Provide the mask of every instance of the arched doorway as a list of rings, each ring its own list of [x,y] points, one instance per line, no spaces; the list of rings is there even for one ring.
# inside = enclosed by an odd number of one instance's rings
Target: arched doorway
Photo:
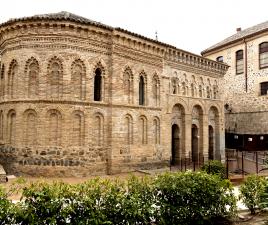
[[[180,132],[179,128],[177,124],[173,124],[172,127],[172,153],[171,164],[174,165],[178,164],[180,161]]]
[[[208,129],[209,137],[208,135],[209,141],[208,139],[209,144],[209,148],[208,150],[209,156],[209,160],[213,160],[214,158],[214,130],[212,126],[210,125],[209,125]]]
[[[212,155],[213,159],[221,160],[220,141],[220,130],[219,113],[218,109],[214,106],[211,106],[208,113],[209,121],[208,120],[209,124],[208,130],[209,134],[209,146],[208,153],[209,159],[211,159],[210,155],[211,157]]]
[[[191,141],[192,139],[192,161],[194,162],[198,162],[198,151],[199,153],[198,148],[199,148],[198,143],[198,127],[194,124],[192,124],[192,133],[191,137],[192,135]]]

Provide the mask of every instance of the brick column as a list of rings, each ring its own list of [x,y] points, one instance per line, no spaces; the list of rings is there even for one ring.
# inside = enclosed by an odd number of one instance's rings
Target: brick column
[[[185,157],[187,158],[191,157],[192,140],[192,115],[190,114],[185,114],[185,140],[184,138],[185,142]]]
[[[208,158],[208,143],[209,145],[208,140],[209,135],[208,132],[208,116],[207,114],[203,114],[202,134],[203,146],[200,146],[200,150],[202,149],[203,154],[205,162]],[[204,159],[199,159],[202,160]]]

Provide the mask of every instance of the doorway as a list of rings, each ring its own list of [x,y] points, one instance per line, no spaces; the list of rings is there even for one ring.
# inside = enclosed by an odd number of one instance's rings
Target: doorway
[[[179,164],[180,160],[180,132],[179,128],[177,124],[173,124],[172,127],[172,152],[171,161],[171,165],[174,165]]]
[[[210,124],[208,128],[209,138],[209,147],[208,151],[209,155],[209,160],[213,160],[214,158],[214,130],[212,126]]]
[[[198,162],[198,151],[199,153],[198,148],[199,148],[198,143],[198,127],[194,124],[192,124],[192,161],[194,162]]]

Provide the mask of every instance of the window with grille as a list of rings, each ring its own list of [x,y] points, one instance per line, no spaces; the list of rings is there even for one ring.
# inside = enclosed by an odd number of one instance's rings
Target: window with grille
[[[268,42],[263,42],[265,43],[261,43],[259,46],[259,65],[260,69],[265,68],[267,68],[268,66]]]
[[[243,54],[243,50],[240,50],[236,52],[236,74],[242,74],[244,71],[244,65]]]

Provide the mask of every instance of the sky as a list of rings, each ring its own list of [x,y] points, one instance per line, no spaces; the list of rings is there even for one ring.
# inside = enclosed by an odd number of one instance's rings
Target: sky
[[[268,16],[267,12],[268,4],[268,0],[165,0],[0,0],[0,23],[7,21],[8,19],[47,13],[53,13],[62,11],[66,11],[115,27],[119,27],[134,32],[152,39],[156,38],[156,31],[159,41],[175,46],[178,48],[198,54],[203,50],[220,41],[236,33],[236,28],[240,27],[244,29],[263,22],[268,21]]]

